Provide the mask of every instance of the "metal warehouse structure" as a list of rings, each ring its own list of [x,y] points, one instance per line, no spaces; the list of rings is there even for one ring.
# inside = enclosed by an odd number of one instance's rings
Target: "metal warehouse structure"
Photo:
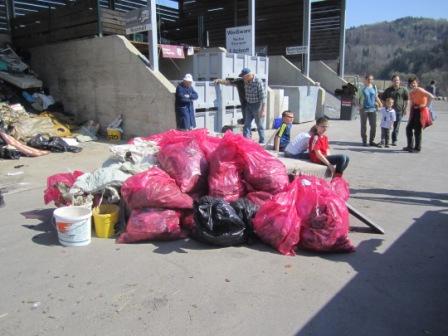
[[[177,3],[177,9],[157,4],[157,16],[159,31],[159,43],[183,44],[199,46],[225,46],[225,28],[247,25],[253,23],[255,27],[255,40],[256,50],[267,55],[285,55],[286,47],[306,45],[310,39],[310,60],[320,60],[338,62],[338,73],[343,74],[343,69],[345,34],[345,0],[281,0],[273,1],[239,0],[178,0],[170,3]],[[0,32],[11,33],[15,36],[13,26],[11,32],[11,24],[16,22],[16,29],[20,30],[30,23],[22,24],[19,19],[39,11],[46,11],[50,13],[60,7],[73,5],[78,0],[0,0]],[[147,5],[147,0],[92,0],[92,7],[98,6],[98,13],[106,13],[105,34],[123,33],[122,23],[119,18],[121,13]],[[302,67],[303,63],[302,55],[288,55],[290,60]],[[97,24],[96,33],[101,34],[101,27]],[[83,29],[84,33],[92,34],[92,29],[87,31]],[[253,22],[251,20],[251,13],[255,13]],[[111,18],[112,22],[107,22],[107,18]]]

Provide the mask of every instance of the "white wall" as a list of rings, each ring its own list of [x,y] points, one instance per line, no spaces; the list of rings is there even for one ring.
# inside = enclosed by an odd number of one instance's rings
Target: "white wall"
[[[142,136],[167,130],[176,127],[174,107],[174,99],[175,87],[160,73],[156,73],[149,69],[139,57],[140,53],[125,37],[115,35],[106,37],[77,40],[38,47],[31,50],[32,57],[31,64],[33,69],[50,89],[52,95],[57,99],[63,102],[65,109],[75,114],[80,122],[90,119],[98,121],[103,128],[118,115],[123,114],[125,137]]]

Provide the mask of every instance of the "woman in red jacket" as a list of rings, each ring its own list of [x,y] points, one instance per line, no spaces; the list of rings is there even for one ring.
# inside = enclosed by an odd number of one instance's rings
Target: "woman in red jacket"
[[[333,177],[342,176],[343,172],[347,168],[349,161],[348,156],[342,154],[336,155],[330,155],[330,151],[327,136],[325,135],[326,131],[329,126],[328,119],[327,120],[324,116],[316,121],[316,125],[317,131],[314,136],[310,138],[309,145],[310,160],[315,163],[321,164],[327,166],[331,172]]]
[[[406,151],[417,153],[421,151],[422,129],[432,125],[429,108],[434,97],[431,93],[418,86],[418,82],[417,77],[411,76],[408,81],[411,91],[410,89],[409,95],[411,104],[410,105],[410,114],[408,123],[406,128],[407,142],[407,146],[402,149]],[[415,138],[415,145],[414,142],[414,136]]]

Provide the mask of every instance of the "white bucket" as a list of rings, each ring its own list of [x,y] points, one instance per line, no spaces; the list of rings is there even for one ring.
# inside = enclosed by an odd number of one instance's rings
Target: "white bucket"
[[[59,242],[65,246],[83,246],[88,245],[91,241],[91,220],[92,210],[81,206],[68,206],[56,209],[53,214],[58,235]]]

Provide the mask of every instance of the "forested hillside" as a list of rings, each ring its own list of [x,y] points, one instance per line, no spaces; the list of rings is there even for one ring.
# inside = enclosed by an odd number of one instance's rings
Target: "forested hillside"
[[[363,75],[368,72],[373,74],[377,79],[389,79],[393,73],[399,73],[405,77],[411,74],[416,74],[421,80],[423,86],[427,85],[431,79],[436,80],[441,94],[448,95],[448,20],[435,20],[431,19],[406,17],[390,22],[384,22],[347,29],[346,48],[346,73]]]

